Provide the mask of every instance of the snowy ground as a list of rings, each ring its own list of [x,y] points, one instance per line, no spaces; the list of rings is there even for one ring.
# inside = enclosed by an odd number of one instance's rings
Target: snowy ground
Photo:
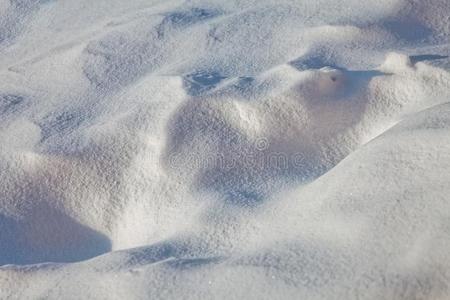
[[[450,294],[450,58],[450,0],[208,0],[0,0],[0,299],[449,299]]]

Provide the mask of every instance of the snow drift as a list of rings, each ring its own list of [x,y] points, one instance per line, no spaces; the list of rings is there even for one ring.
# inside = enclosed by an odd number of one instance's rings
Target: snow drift
[[[197,298],[418,299],[444,299],[450,296],[449,213],[450,175],[450,79],[448,56],[450,52],[450,4],[447,0],[319,1],[77,1],[49,1],[13,0],[0,3],[0,298],[95,299]]]

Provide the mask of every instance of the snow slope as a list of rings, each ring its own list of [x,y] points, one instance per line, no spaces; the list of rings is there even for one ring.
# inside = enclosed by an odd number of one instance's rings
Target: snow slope
[[[236,1],[0,0],[0,299],[191,299],[208,298],[245,299],[447,299],[450,295],[450,72],[450,4],[447,0],[317,1]]]

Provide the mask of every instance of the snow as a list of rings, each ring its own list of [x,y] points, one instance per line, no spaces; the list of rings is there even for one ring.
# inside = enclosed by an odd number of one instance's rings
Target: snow
[[[163,0],[98,1],[0,0],[0,299],[243,299],[447,299],[450,295],[450,83],[450,4],[447,0],[317,1],[270,0],[192,1]]]

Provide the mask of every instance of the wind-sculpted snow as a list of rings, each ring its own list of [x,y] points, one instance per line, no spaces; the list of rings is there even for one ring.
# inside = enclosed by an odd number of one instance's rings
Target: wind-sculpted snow
[[[447,0],[320,1],[118,1],[6,1],[0,2],[0,299],[211,299],[447,299],[450,294],[449,215],[450,175],[450,47],[450,5]]]

